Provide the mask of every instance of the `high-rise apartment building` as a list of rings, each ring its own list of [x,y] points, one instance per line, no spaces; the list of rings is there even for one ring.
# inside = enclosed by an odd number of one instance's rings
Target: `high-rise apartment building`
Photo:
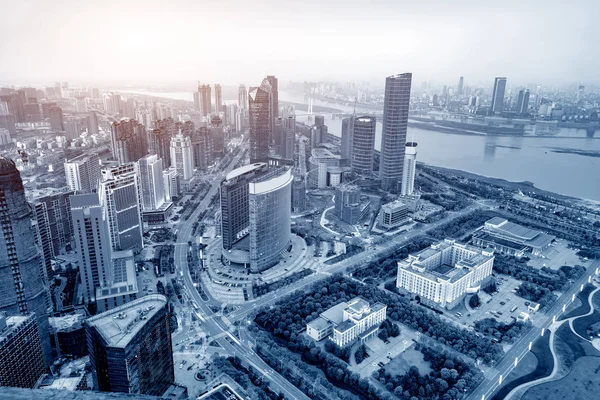
[[[171,339],[170,314],[168,310],[167,298],[161,295],[148,295],[90,318],[85,322],[93,381],[95,389],[105,392],[120,392],[143,395],[162,396],[169,386],[174,383],[174,369]]]
[[[76,157],[70,160],[66,161],[64,165],[67,185],[71,191],[75,191],[83,193],[90,193],[96,191],[98,188],[101,176],[100,169],[100,161],[98,155],[94,153],[87,153]]]
[[[36,325],[36,318],[35,314],[22,315],[18,316],[7,316],[0,312],[0,386],[5,386],[25,388],[34,388],[40,379],[47,371],[44,361],[40,333]]]
[[[97,116],[95,112],[92,112],[87,116],[86,121],[88,135],[98,135],[99,131],[99,127],[98,120]]]
[[[209,166],[213,164],[213,151],[214,153],[213,137],[210,130],[206,127],[200,127],[191,137],[191,141],[194,163],[194,167],[200,170],[205,171]]]
[[[165,199],[168,203],[174,201],[180,197],[181,191],[181,186],[179,172],[173,167],[163,170],[163,182],[165,190]]]
[[[209,116],[212,112],[211,97],[211,89],[210,85],[200,85],[200,82],[198,85],[198,97],[199,107],[201,115],[205,117]]]
[[[113,157],[121,164],[132,162],[136,162],[142,157],[148,154],[147,136],[145,126],[134,120],[126,120],[119,122],[114,122],[111,127],[111,140],[113,153]]]
[[[32,211],[26,199],[22,180],[14,162],[9,159],[0,156],[0,280],[1,284],[0,297],[0,312],[4,311],[11,315],[35,313],[37,323],[40,333],[46,365],[50,365],[52,361],[51,347],[49,337],[48,308],[50,307],[49,294],[41,259],[35,244],[35,230],[31,223]]]
[[[79,268],[82,285],[83,298],[86,303],[94,302],[96,289],[108,280],[107,273],[111,266],[111,245],[106,218],[97,193],[76,195],[70,198],[75,247],[79,258]]]
[[[410,72],[401,74],[386,77],[383,121],[382,129],[381,150],[379,172],[382,189],[390,192],[397,193],[401,191],[401,182],[403,170],[408,117],[410,102],[410,95],[412,75]]]
[[[412,195],[414,191],[414,183],[416,171],[417,143],[415,142],[407,142],[405,148],[405,156],[403,172],[401,193],[403,196]]]
[[[43,263],[48,281],[53,278],[53,271],[51,261],[63,249],[70,243],[72,235],[72,226],[69,197],[75,193],[72,191],[36,198],[31,204],[34,214],[33,219],[36,229],[36,241],[42,251]]]
[[[271,133],[271,111],[272,113],[271,85],[267,79],[264,79],[260,87],[251,87],[248,95],[249,105],[249,123],[250,127],[249,138],[249,145],[250,163],[261,162],[266,162],[269,157],[269,144]]]
[[[50,107],[48,112],[49,112],[50,125],[52,130],[60,131],[64,131],[64,122],[62,110],[60,107]]]
[[[138,253],[143,247],[143,228],[141,216],[139,185],[138,177],[135,170],[135,163],[129,163],[112,168],[102,170],[102,179],[99,190],[100,202],[104,209],[109,228],[112,250],[117,251],[131,250]]]
[[[170,147],[171,139],[176,133],[175,123],[172,118],[155,121],[155,129],[149,133],[149,153],[158,155],[158,157],[162,159],[165,168],[171,167]]]
[[[366,176],[372,175],[373,171],[373,165],[375,138],[376,126],[376,117],[363,116],[355,118],[353,124],[351,160],[351,167],[353,172],[359,175]]]
[[[87,112],[87,106],[86,97],[84,96],[76,96],[75,100],[76,110],[78,112]]]
[[[180,133],[172,137],[170,149],[172,166],[174,166],[184,181],[186,181],[192,178],[194,173],[194,158],[192,152],[191,138]]]
[[[219,112],[221,112],[223,104],[222,92],[222,88],[220,84],[216,84],[214,85],[215,95],[215,112],[218,116]]]
[[[496,77],[495,79],[492,96],[492,101],[490,109],[490,115],[501,114],[504,109],[504,102],[505,94],[507,79],[506,77]]]
[[[161,159],[156,155],[147,155],[139,160],[137,164],[138,172],[140,178],[141,194],[142,201],[141,203],[143,211],[148,211],[157,210],[165,203],[165,193],[163,175],[163,164]]]

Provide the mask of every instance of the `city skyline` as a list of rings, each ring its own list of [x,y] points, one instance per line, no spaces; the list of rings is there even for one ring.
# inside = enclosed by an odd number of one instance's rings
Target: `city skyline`
[[[159,2],[119,2],[107,1],[82,4],[63,0],[60,5],[31,0],[12,4],[3,11],[4,19],[0,34],[13,39],[0,43],[0,82],[16,84],[66,80],[94,83],[127,83],[178,82],[201,79],[228,85],[253,82],[268,74],[275,74],[284,82],[290,80],[350,79],[376,81],[378,76],[387,76],[399,69],[413,72],[417,81],[456,81],[460,75],[467,81],[485,81],[488,76],[507,76],[520,83],[537,82],[542,84],[575,82],[600,83],[595,71],[600,68],[600,61],[585,56],[592,53],[600,35],[593,27],[593,17],[600,6],[597,2],[582,0],[565,10],[559,1],[525,3],[510,1],[492,5],[469,0],[451,4],[433,0],[423,3],[380,1],[367,7],[356,1],[340,3],[336,1],[324,4],[308,0],[291,7],[280,7],[275,1],[267,0],[250,5],[236,0],[225,6],[217,6],[213,3],[182,0],[161,7]],[[243,31],[244,41],[255,42],[269,40],[275,53],[258,63],[245,63],[243,70],[238,67],[240,59],[253,59],[253,47],[244,45],[237,39]],[[234,51],[224,52],[220,41],[207,41],[198,52],[193,41],[197,36],[221,38],[234,44]],[[44,24],[32,24],[28,30],[19,29],[18,21],[44,19]],[[41,34],[42,28],[46,43],[42,46],[30,39]],[[397,38],[391,52],[386,40],[374,41],[373,38]],[[146,63],[146,54],[171,54]],[[156,30],[166,21],[179,21],[166,29]],[[367,46],[370,58],[353,50]],[[47,60],[41,69],[34,61],[41,58]],[[542,50],[550,43],[561,51]],[[310,22],[308,29],[303,20],[307,18]],[[103,62],[109,54],[111,63]],[[562,29],[546,29],[559,25]]]

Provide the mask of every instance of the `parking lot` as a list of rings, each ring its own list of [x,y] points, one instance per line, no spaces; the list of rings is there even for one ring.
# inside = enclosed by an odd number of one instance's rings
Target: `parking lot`
[[[583,264],[576,254],[577,250],[568,248],[568,242],[563,239],[557,239],[551,246],[544,250],[543,254],[540,257],[528,255],[531,258],[527,265],[537,268],[541,268],[545,266],[552,269],[556,270],[565,265],[573,266]]]
[[[514,321],[513,317],[517,318],[521,312],[529,313],[533,323],[535,324],[536,314],[528,311],[528,301],[516,295],[513,290],[519,286],[521,282],[509,276],[501,275],[496,278],[498,292],[493,295],[489,295],[482,291],[479,292],[480,306],[471,312],[463,313],[461,317],[454,316],[465,326],[470,327],[474,326],[475,321],[487,318],[493,318],[500,322],[509,323]]]

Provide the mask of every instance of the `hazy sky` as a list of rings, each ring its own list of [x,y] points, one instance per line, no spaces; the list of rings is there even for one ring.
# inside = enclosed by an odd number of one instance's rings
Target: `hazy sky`
[[[266,73],[277,75],[282,81],[327,79],[383,81],[386,75],[408,71],[413,72],[415,81],[455,83],[462,74],[468,83],[492,81],[494,76],[505,75],[513,84],[565,82],[600,83],[600,29],[597,25],[600,0],[493,0],[391,0],[379,1],[357,0],[292,0],[182,0],[164,1],[142,0],[35,0],[0,0],[0,82],[45,84],[60,80],[87,83],[167,83],[199,80],[227,84],[258,83]]]

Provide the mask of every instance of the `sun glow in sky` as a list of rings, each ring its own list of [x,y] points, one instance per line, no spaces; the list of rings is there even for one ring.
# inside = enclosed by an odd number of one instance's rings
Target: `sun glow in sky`
[[[51,0],[0,0],[0,81],[42,83],[64,80],[94,83],[170,83],[201,80],[229,84],[258,81],[268,72],[285,80],[344,79],[353,80],[378,80],[393,73],[412,71],[417,81],[454,82],[462,74],[472,82],[489,82],[491,77],[501,75],[520,83],[600,83],[599,30],[595,26],[600,7],[599,0],[575,0],[568,3],[554,0],[513,1],[431,0],[417,1],[395,0],[274,1],[270,0],[180,0],[166,1],[144,0]]]

